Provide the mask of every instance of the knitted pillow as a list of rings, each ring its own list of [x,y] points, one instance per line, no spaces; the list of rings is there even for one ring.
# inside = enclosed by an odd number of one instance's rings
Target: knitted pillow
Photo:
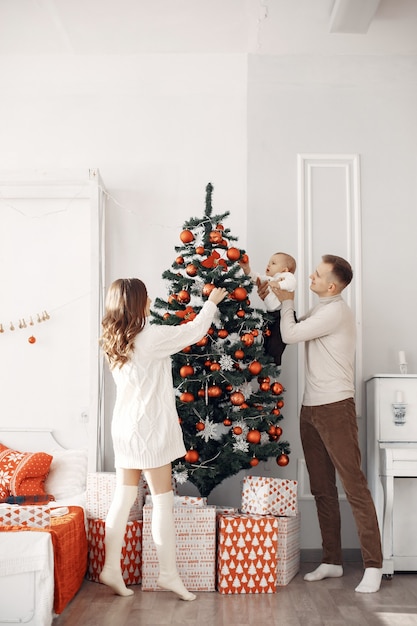
[[[9,496],[30,495],[45,495],[44,483],[52,461],[52,456],[43,452],[29,453],[31,452],[19,452],[6,447],[0,443],[0,500]]]

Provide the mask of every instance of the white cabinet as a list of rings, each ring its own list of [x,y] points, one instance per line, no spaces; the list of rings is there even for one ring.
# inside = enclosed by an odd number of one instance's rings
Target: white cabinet
[[[383,573],[389,575],[396,571],[417,571],[417,536],[415,529],[417,522],[417,375],[394,375],[383,374],[373,376],[366,381],[367,415],[367,470],[368,482],[375,504],[382,535],[383,553],[384,560]]]

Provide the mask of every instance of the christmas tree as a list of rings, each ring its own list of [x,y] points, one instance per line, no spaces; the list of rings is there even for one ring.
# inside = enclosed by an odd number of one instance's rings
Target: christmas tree
[[[288,465],[290,449],[288,442],[281,440],[282,429],[278,424],[282,417],[284,388],[278,379],[279,371],[272,358],[266,354],[263,343],[268,333],[268,313],[251,307],[249,297],[253,287],[251,280],[243,272],[239,264],[240,259],[245,260],[246,253],[235,244],[237,240],[223,224],[230,212],[213,215],[212,200],[213,186],[209,183],[206,188],[205,212],[202,218],[192,218],[184,223],[180,238],[182,245],[175,247],[177,255],[170,269],[163,273],[163,278],[169,282],[169,294],[166,301],[160,298],[155,300],[152,323],[182,324],[194,318],[214,287],[225,287],[230,294],[219,306],[219,313],[208,332],[198,343],[186,347],[173,357],[173,378],[176,389],[177,410],[182,427],[187,454],[173,463],[173,473],[178,483],[192,482],[203,496],[208,496],[215,486],[242,469],[254,467],[262,460],[275,456],[279,466]]]

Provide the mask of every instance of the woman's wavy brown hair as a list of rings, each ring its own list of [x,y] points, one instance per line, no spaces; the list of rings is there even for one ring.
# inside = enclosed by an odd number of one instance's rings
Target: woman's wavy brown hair
[[[107,293],[105,307],[105,314],[102,321],[103,332],[100,340],[100,344],[107,358],[110,368],[121,367],[130,359],[134,346],[134,339],[146,324],[146,308],[148,295],[146,287],[140,279],[131,278],[129,279],[117,279],[110,286]]]

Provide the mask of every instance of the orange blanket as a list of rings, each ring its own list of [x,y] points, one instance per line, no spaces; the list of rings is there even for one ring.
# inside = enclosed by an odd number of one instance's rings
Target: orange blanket
[[[86,573],[87,565],[87,555],[88,551],[83,508],[71,506],[68,514],[51,519],[51,527],[47,529],[30,528],[19,526],[2,526],[1,531],[21,531],[50,532],[53,544],[54,562],[54,612],[59,615],[75,595],[79,589]]]

